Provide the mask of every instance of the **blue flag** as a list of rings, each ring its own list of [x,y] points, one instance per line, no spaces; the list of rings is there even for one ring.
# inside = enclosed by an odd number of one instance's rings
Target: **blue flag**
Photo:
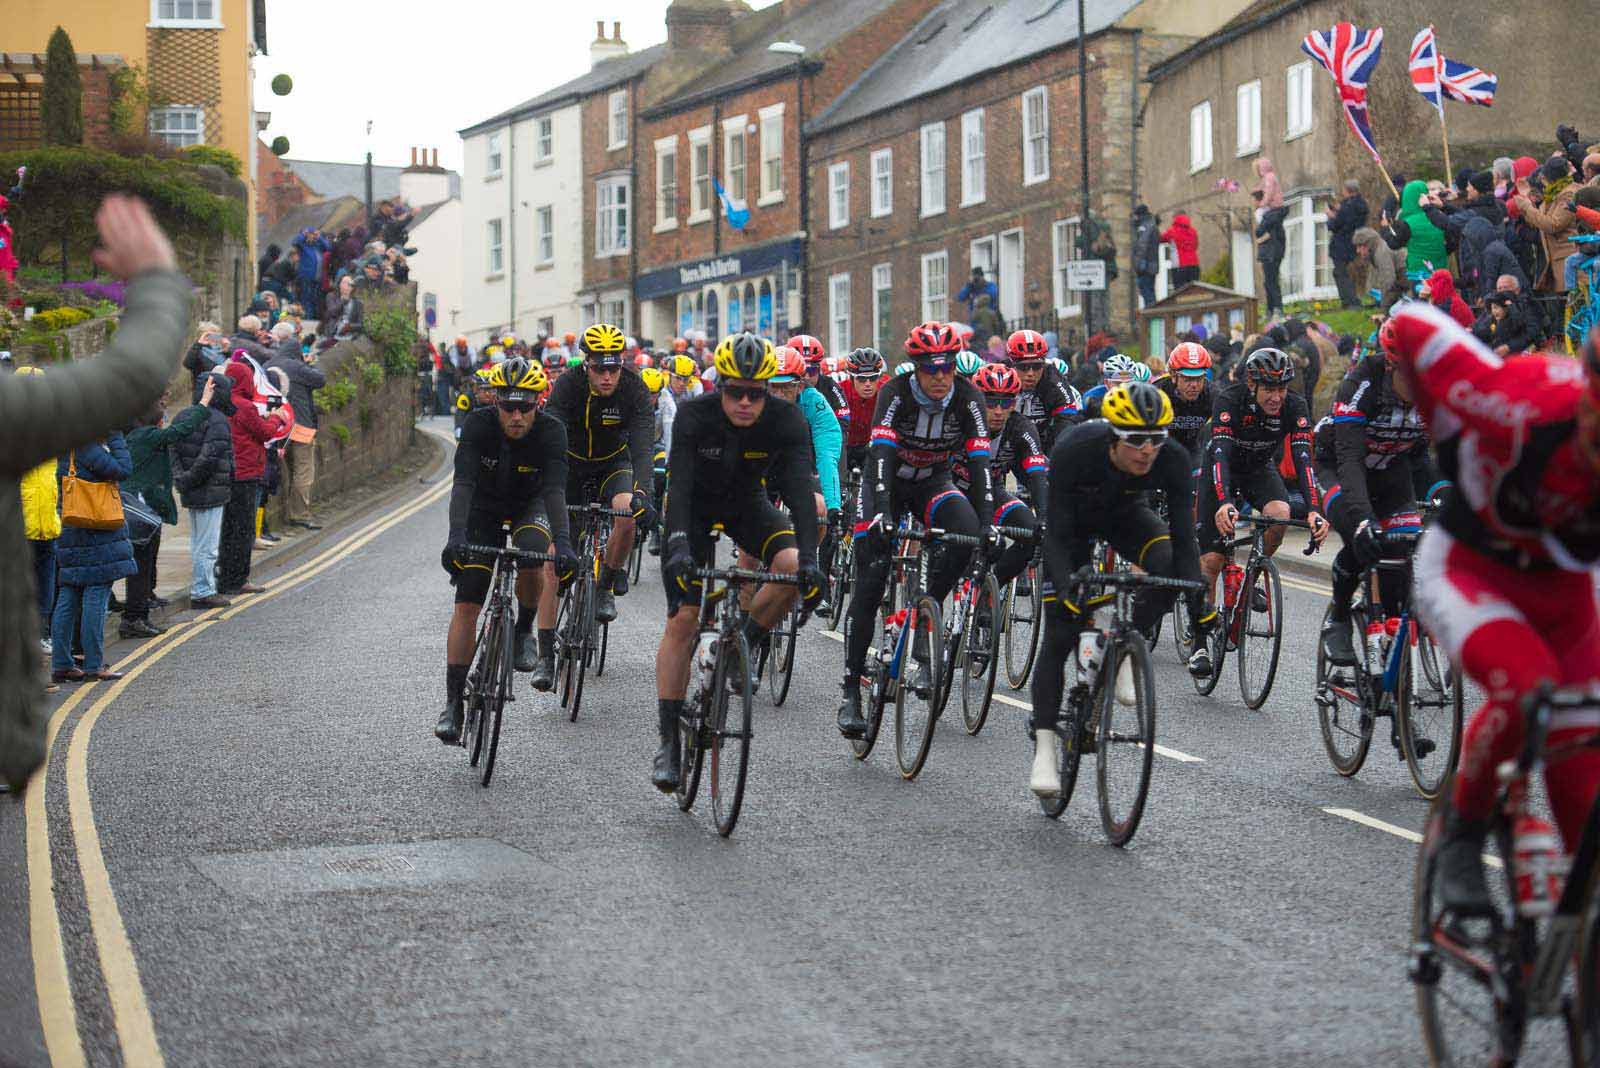
[[[736,209],[718,180],[713,179],[714,189],[723,206],[725,218],[731,227],[736,230],[742,231],[748,222],[750,215],[749,209]]]

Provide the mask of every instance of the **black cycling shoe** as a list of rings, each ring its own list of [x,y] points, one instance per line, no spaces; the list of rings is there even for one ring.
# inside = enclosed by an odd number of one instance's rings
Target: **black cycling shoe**
[[[536,647],[532,632],[514,631],[514,651],[513,656],[515,670],[519,672],[529,672],[534,669],[537,659]]]
[[[611,590],[602,585],[597,585],[595,591],[595,618],[597,622],[608,623],[616,620],[618,614],[613,593]]]
[[[837,722],[840,733],[847,738],[861,738],[866,734],[867,724],[862,713],[860,689],[856,687],[845,691],[838,713]]]
[[[1202,642],[1197,644],[1187,663],[1188,669],[1191,675],[1196,678],[1207,678],[1213,673],[1213,666],[1207,645]]]
[[[615,570],[611,587],[616,596],[624,596],[629,592],[630,584],[627,566]]]
[[[1446,814],[1442,839],[1435,860],[1439,899],[1444,908],[1460,915],[1492,915],[1496,910],[1485,879],[1482,858],[1487,832],[1487,822],[1462,819],[1452,811]]]
[[[674,733],[670,735],[663,735],[653,761],[652,784],[663,793],[671,793],[679,787],[681,776],[681,755],[677,737]]]
[[[1349,617],[1341,620],[1336,617],[1329,617],[1321,632],[1322,649],[1331,663],[1341,666],[1354,666],[1357,662],[1352,636],[1352,626]]]
[[[658,530],[651,532],[646,548],[647,553],[652,556],[659,556],[661,552],[661,538]]]
[[[543,692],[548,692],[553,689],[554,679],[554,653],[552,652],[537,657],[536,661],[532,668],[530,683],[533,689]]]
[[[449,699],[434,728],[435,736],[446,745],[455,744],[459,741],[464,717],[464,706],[462,698],[455,697]]]

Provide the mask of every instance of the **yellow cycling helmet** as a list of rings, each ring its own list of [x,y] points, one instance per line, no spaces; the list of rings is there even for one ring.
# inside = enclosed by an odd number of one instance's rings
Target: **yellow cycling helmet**
[[[491,344],[486,346],[483,352],[486,357],[491,358],[502,353],[502,349],[500,345],[496,344]]]
[[[626,338],[616,326],[606,323],[599,323],[585,329],[579,342],[579,349],[593,362],[602,366],[621,366],[621,356],[626,346]]]
[[[516,339],[514,335],[508,334],[501,337],[500,342],[501,346],[508,348],[516,343]]]
[[[469,397],[464,393],[458,395],[455,404],[456,409],[463,412],[471,411],[472,403]]]
[[[1117,384],[1107,391],[1102,400],[1101,416],[1118,429],[1138,431],[1154,431],[1168,426],[1174,418],[1171,401],[1165,392],[1150,383],[1135,380]]]
[[[778,364],[774,348],[770,341],[748,332],[728,335],[720,342],[714,352],[713,365],[720,380],[730,378],[763,381],[771,379],[777,372]]]
[[[699,367],[692,357],[680,354],[671,357],[667,364],[669,372],[676,376],[688,378],[698,377]]]
[[[653,394],[659,392],[664,383],[664,376],[661,371],[653,367],[647,367],[640,370],[640,376],[647,389]]]
[[[487,383],[496,389],[509,392],[527,391],[534,393],[543,392],[548,386],[548,380],[541,366],[520,356],[513,356],[491,368]]]
[[[491,386],[491,376],[498,370],[498,365],[490,365],[481,368],[475,372],[475,376],[480,386],[488,387]]]

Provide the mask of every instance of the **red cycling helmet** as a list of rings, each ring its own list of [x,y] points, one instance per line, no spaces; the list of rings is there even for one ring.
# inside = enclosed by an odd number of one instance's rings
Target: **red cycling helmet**
[[[814,363],[823,359],[826,354],[823,344],[814,336],[801,334],[790,338],[786,345],[796,351],[807,364]]]
[[[772,381],[800,381],[804,379],[806,371],[805,361],[793,346],[779,346],[774,350],[777,361],[777,369]]]
[[[641,369],[652,367],[654,362],[652,356],[647,353],[641,353],[635,356],[634,361],[635,366]]]
[[[998,363],[989,363],[980,368],[973,376],[972,382],[979,391],[986,394],[1016,394],[1020,392],[1021,386],[1020,378],[1012,367]]]
[[[1050,346],[1041,333],[1028,329],[1022,329],[1011,333],[1006,342],[1006,351],[1013,361],[1036,361],[1043,360],[1048,356]]]
[[[921,359],[940,356],[952,356],[961,350],[962,344],[959,336],[948,323],[929,321],[918,325],[911,330],[904,344],[905,354],[914,359]]]
[[[1168,372],[1175,375],[1198,376],[1206,374],[1212,368],[1212,358],[1210,352],[1202,345],[1196,342],[1182,342],[1173,349],[1167,361]]]
[[[1378,334],[1378,340],[1379,348],[1387,362],[1392,364],[1399,357],[1397,324],[1394,317],[1390,316],[1381,324]]]

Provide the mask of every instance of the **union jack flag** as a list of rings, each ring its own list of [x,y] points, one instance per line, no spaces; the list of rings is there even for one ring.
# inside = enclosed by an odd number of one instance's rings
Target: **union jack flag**
[[[1492,106],[1498,83],[1495,75],[1464,63],[1442,57],[1439,53],[1433,27],[1429,26],[1419,31],[1412,43],[1410,57],[1410,74],[1417,91],[1441,113],[1444,98],[1485,106]]]
[[[1376,148],[1369,120],[1366,93],[1369,78],[1380,56],[1383,33],[1381,28],[1362,30],[1348,23],[1338,23],[1330,31],[1314,31],[1306,36],[1301,48],[1324,67],[1334,79],[1347,121],[1377,162],[1381,163],[1381,158]]]

